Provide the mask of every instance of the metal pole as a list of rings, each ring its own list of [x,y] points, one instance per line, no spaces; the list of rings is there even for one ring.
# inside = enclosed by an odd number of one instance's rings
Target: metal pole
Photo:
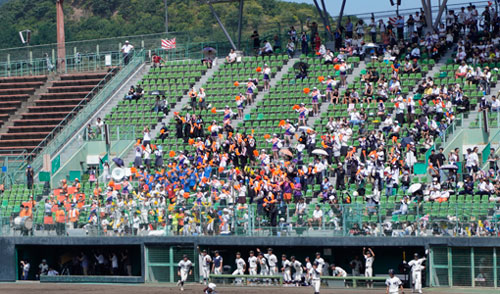
[[[438,14],[436,18],[434,28],[437,29],[439,24],[441,20],[442,14],[446,6],[448,0],[443,0],[443,3],[440,5]]]
[[[241,40],[242,34],[243,16],[243,10],[244,0],[240,0],[239,9],[239,13],[238,30],[238,49],[241,50]]]
[[[338,17],[337,28],[340,28],[341,26],[342,19],[344,11],[346,0],[343,0],[342,3],[339,15]],[[337,45],[336,43],[335,46]]]
[[[325,1],[323,0],[321,0],[324,13],[325,20],[326,24],[327,35],[330,41],[333,39],[331,29],[331,23],[330,25],[329,17],[325,3]]]
[[[213,7],[210,2],[207,1],[207,3],[213,15],[216,19],[223,32],[234,50],[238,50],[237,49],[232,39],[227,31],[224,26],[219,17],[215,11]]]
[[[169,0],[164,0],[165,12],[165,32],[168,33],[168,5],[167,1]]]

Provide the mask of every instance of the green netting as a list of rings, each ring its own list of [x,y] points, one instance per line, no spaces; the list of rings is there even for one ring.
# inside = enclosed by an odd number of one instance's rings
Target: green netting
[[[453,282],[453,286],[472,286],[471,257],[470,252],[470,248],[452,248],[452,266]]]
[[[494,285],[493,255],[493,248],[474,248],[474,278],[475,286],[480,287],[493,287]]]

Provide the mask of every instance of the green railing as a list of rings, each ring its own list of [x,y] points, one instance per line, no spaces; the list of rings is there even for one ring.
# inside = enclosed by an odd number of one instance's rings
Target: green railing
[[[47,225],[44,212],[44,203],[39,203],[33,211],[33,227],[24,231],[14,222],[20,206],[7,205],[2,207],[3,226],[0,230],[5,235],[28,235],[43,236],[47,235],[92,236],[129,236],[133,235],[172,236],[227,236],[268,237],[272,236],[285,237],[311,237],[316,238],[340,236],[351,237],[361,236],[370,237],[419,237],[423,236],[446,237],[487,237],[500,236],[500,215],[497,211],[499,204],[491,202],[484,196],[483,202],[478,202],[477,196],[465,196],[457,203],[456,196],[448,203],[426,202],[422,203],[410,202],[407,213],[403,214],[400,210],[400,203],[391,198],[391,202],[382,202],[378,205],[372,205],[359,203],[338,205],[319,204],[323,214],[320,220],[313,219],[313,212],[315,208],[311,207],[303,213],[297,213],[292,206],[282,206],[278,208],[275,227],[271,225],[270,214],[257,205],[238,206],[170,205],[163,205],[161,199],[153,196],[148,199],[149,204],[145,207],[145,200],[138,201],[135,206],[116,208],[116,212],[101,215],[98,211],[103,212],[99,207],[90,207],[91,199],[97,199],[117,201],[104,194],[96,198],[86,194],[80,210],[80,217],[75,221],[66,218],[60,225]],[[49,216],[53,222],[58,223],[54,213]],[[65,211],[66,216],[70,215],[70,211]],[[132,199],[137,199],[137,195],[132,195]]]
[[[59,123],[54,129],[32,152],[35,157],[32,162],[34,170],[39,171],[42,166],[44,154],[48,154],[52,157],[77,131],[81,127],[93,116],[100,106],[102,106],[113,93],[123,85],[124,80],[130,76],[145,60],[145,56],[144,51],[139,51],[133,56],[128,65],[123,68],[113,75],[118,69],[114,69],[108,74],[111,79],[106,84],[102,81],[88,94],[86,98],[93,98],[86,104],[86,99],[82,99],[78,106]],[[83,105],[84,107],[78,111]]]

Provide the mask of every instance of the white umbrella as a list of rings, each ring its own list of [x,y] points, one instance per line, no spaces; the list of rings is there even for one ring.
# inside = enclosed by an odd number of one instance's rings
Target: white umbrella
[[[373,43],[368,43],[364,46],[367,48],[378,48],[379,46],[377,44]]]
[[[422,185],[421,183],[417,183],[413,184],[409,187],[408,192],[410,193],[414,193],[419,190],[421,189]]]
[[[307,126],[300,126],[298,129],[299,132],[304,131],[302,132],[306,132],[310,130],[313,131],[313,129]]]
[[[319,155],[329,156],[328,155],[328,154],[325,150],[321,149],[316,149],[312,151],[312,154]]]
[[[458,170],[458,166],[457,166],[453,164],[448,164],[441,166],[441,169],[444,170],[448,169],[449,170]]]

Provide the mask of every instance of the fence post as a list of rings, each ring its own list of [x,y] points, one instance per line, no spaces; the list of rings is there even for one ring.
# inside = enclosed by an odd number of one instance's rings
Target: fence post
[[[452,251],[451,247],[447,247],[448,271],[448,279],[449,287],[453,287],[453,277],[452,264],[453,266],[452,257]]]
[[[474,287],[475,287],[475,271],[474,254],[474,247],[472,247],[470,248],[471,268],[471,286]]]
[[[494,247],[493,250],[493,273],[494,287],[497,288],[498,286],[498,271],[497,258],[497,254],[496,247]]]
[[[10,76],[11,70],[11,65],[10,54],[7,54],[7,76],[11,77]]]

